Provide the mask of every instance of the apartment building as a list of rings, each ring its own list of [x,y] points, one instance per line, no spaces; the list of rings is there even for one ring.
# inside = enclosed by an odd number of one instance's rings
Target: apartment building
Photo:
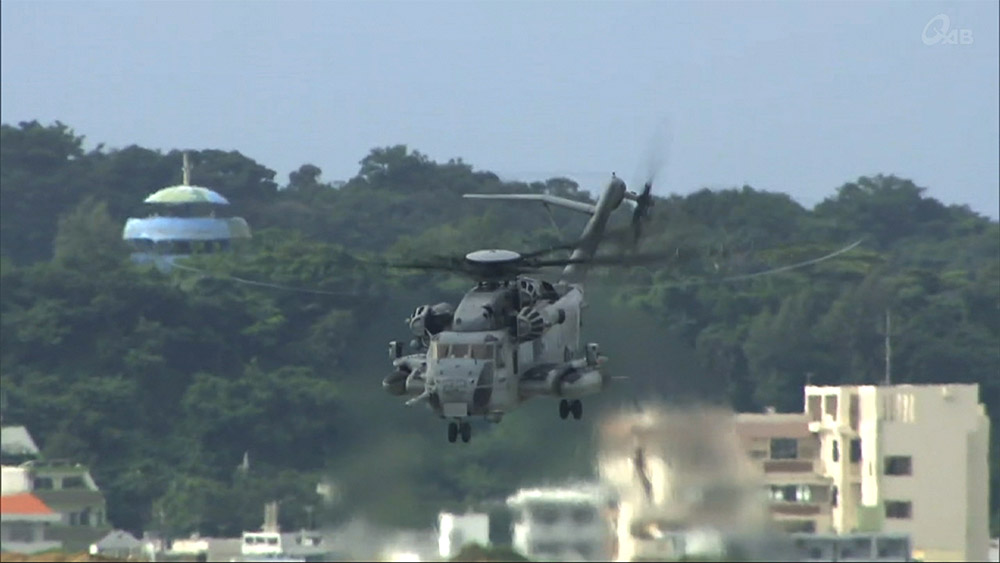
[[[989,473],[988,467],[989,421],[976,384],[952,384],[944,385],[840,386],[805,386],[805,414],[810,432],[818,436],[822,473],[831,479],[831,523],[836,532],[877,531],[910,535],[914,557],[925,560],[948,561],[987,561]]]
[[[832,531],[832,509],[838,502],[832,478],[824,473],[821,463],[821,444],[818,434],[810,431],[808,414],[800,413],[741,413],[736,416],[735,430],[741,445],[761,477],[771,516],[780,529],[793,533],[824,533]]]

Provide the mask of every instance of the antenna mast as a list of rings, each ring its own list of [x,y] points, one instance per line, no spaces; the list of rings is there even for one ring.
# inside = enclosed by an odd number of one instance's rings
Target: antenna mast
[[[183,154],[183,169],[182,167],[183,175],[182,184],[185,186],[190,186],[190,165],[189,160],[188,153],[186,150]]]

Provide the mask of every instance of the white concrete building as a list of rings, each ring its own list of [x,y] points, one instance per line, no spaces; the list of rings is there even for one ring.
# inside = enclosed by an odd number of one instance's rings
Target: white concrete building
[[[478,513],[455,514],[443,512],[438,515],[439,545],[439,553],[442,558],[450,559],[459,553],[463,546],[470,544],[478,544],[482,546],[489,546],[489,515]]]
[[[613,539],[609,506],[610,496],[605,489],[594,486],[575,488],[523,489],[508,499],[507,503],[514,513],[514,522],[512,526],[512,547],[521,554],[533,560],[574,561],[596,561],[609,560],[613,551]]]
[[[26,468],[15,466],[0,466],[0,494],[5,496],[14,494],[31,492],[32,479]]]
[[[810,430],[819,434],[823,472],[832,478],[832,526],[839,533],[877,530],[910,535],[915,558],[939,561],[987,561],[989,474],[988,465],[989,421],[976,384],[951,384],[943,385],[841,386],[806,386],[805,401]]]

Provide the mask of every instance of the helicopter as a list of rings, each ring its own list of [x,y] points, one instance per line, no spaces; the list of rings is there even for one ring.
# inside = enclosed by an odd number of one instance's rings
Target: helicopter
[[[384,389],[393,396],[410,396],[407,406],[426,402],[439,417],[448,420],[448,442],[471,441],[470,417],[482,417],[495,424],[524,401],[538,397],[557,397],[559,418],[582,419],[582,398],[604,391],[611,379],[602,367],[607,360],[595,342],[581,346],[582,310],[585,306],[583,282],[589,266],[605,264],[633,265],[662,259],[662,254],[602,257],[595,256],[611,215],[627,199],[635,203],[631,225],[636,238],[653,203],[649,181],[640,194],[628,191],[625,182],[613,174],[595,205],[547,194],[464,194],[465,198],[503,200],[532,200],[590,215],[581,235],[576,242],[524,254],[504,249],[476,250],[462,257],[400,264],[396,267],[465,273],[476,280],[476,285],[466,292],[456,307],[446,303],[419,306],[406,321],[415,339],[409,344],[417,351],[404,356],[402,341],[390,341],[389,352],[394,371],[382,381]],[[559,280],[552,282],[528,274],[552,266],[564,266]],[[568,259],[547,259],[543,256],[559,250],[573,250]]]

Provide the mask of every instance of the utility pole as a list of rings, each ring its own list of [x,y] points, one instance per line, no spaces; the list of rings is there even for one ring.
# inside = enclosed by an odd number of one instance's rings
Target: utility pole
[[[884,385],[891,385],[891,314],[889,309],[886,309],[885,316],[885,368]]]

